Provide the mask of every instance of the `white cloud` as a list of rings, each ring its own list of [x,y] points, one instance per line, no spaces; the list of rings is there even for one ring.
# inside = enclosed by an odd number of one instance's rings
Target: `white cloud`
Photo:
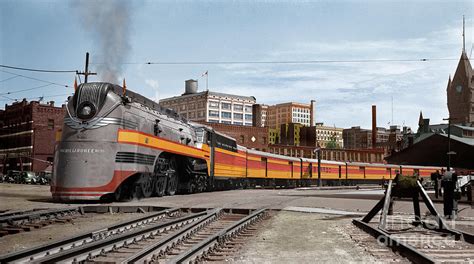
[[[344,42],[338,43],[297,43],[285,50],[273,50],[267,54],[267,60],[295,60],[332,59],[339,60],[364,59],[396,59],[449,58],[454,60],[370,62],[352,63],[354,62],[309,64],[244,64],[220,66],[228,79],[224,84],[215,88],[222,92],[256,96],[258,102],[271,104],[290,101],[309,102],[312,98],[317,100],[317,120],[346,127],[359,125],[369,127],[371,118],[371,105],[376,104],[378,108],[378,125],[385,126],[391,121],[393,96],[393,113],[394,123],[400,125],[410,125],[415,130],[420,110],[435,123],[442,122],[442,118],[447,116],[446,97],[446,83],[449,75],[454,73],[460,53],[461,37],[459,27],[443,29],[413,39]],[[466,32],[472,32],[472,28],[468,28]]]

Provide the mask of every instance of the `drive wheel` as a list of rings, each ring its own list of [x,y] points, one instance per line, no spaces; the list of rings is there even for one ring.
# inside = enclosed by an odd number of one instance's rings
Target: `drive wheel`
[[[150,198],[153,193],[155,185],[154,186],[152,177],[146,175],[142,175],[139,182],[139,188],[141,193],[141,197],[146,198]]]
[[[166,190],[166,194],[171,196],[175,194],[177,190],[178,182],[177,162],[175,157],[172,157],[169,162],[169,172],[167,186]]]
[[[196,186],[193,180],[189,185],[188,192],[190,194],[194,193],[196,189]]]
[[[158,177],[155,182],[155,195],[158,197],[162,197],[165,193],[167,182],[167,178],[165,177]]]

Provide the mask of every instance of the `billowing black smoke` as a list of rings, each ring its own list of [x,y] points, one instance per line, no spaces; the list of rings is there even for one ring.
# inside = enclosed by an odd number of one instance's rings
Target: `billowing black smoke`
[[[91,56],[91,62],[94,66],[100,80],[115,83],[122,83],[119,79],[123,69],[123,64],[127,59],[130,52],[130,46],[131,14],[133,5],[129,1],[121,0],[105,0],[83,1],[78,1],[73,2],[73,8],[85,30],[90,33],[94,43],[94,50],[90,50]]]

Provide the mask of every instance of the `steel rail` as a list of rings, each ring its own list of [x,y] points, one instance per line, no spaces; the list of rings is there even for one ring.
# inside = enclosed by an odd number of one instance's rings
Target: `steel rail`
[[[76,207],[72,207],[74,208],[57,209],[41,210],[29,210],[24,213],[18,212],[16,214],[0,217],[0,225],[4,224],[8,224],[19,221],[29,221],[37,219],[41,219],[43,217],[51,215],[62,214],[77,212],[80,212],[80,208]]]
[[[46,263],[51,263],[64,262],[68,263],[84,261],[124,246],[128,245],[146,238],[154,236],[165,231],[185,225],[196,221],[210,213],[206,211],[203,212],[197,213],[186,216],[164,223],[142,228],[115,236],[108,237],[102,240],[94,241],[90,243],[64,251],[58,253],[52,256],[48,256],[42,259],[41,262]]]
[[[0,218],[16,215],[19,215],[32,212],[37,212],[41,210],[47,210],[47,208],[42,208],[40,209],[34,209],[26,210],[22,210],[6,211],[2,213],[0,213]]]
[[[170,246],[175,245],[181,241],[189,237],[196,232],[202,227],[205,226],[216,219],[224,211],[221,209],[217,209],[209,213],[206,217],[195,223],[175,233],[173,233],[161,239],[155,243],[144,248],[140,251],[120,262],[123,263],[144,263],[148,262],[153,259],[154,255],[159,255],[160,251],[163,252],[167,250]]]
[[[195,245],[187,251],[178,256],[170,261],[170,263],[187,263],[197,259],[200,256],[208,252],[213,249],[216,249],[219,245],[224,243],[229,239],[236,236],[240,232],[249,225],[261,217],[265,214],[266,209],[261,209],[236,222],[231,226],[226,228],[218,233],[208,238]]]
[[[47,256],[51,256],[60,252],[102,239],[142,226],[152,223],[169,215],[179,212],[179,208],[163,210],[155,213],[130,220],[123,221],[114,225],[91,232],[85,233],[48,244],[40,246],[17,252],[14,252],[6,255],[0,256],[0,263],[16,262],[15,263],[21,262],[42,261],[41,259]]]
[[[474,244],[474,234],[459,230],[455,230],[462,234],[463,240],[468,243],[473,244]]]
[[[419,251],[413,247],[400,241],[387,233],[377,228],[373,227],[366,223],[362,221],[357,219],[353,219],[353,224],[366,232],[371,235],[379,241],[377,242],[383,242],[387,246],[391,248],[395,251],[398,251],[402,255],[406,257],[411,261],[415,263],[425,264],[426,263],[435,263],[436,261],[425,254]]]

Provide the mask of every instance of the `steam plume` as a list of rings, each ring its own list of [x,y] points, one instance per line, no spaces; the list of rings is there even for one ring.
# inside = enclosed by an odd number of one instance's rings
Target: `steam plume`
[[[123,63],[128,57],[130,50],[130,37],[132,4],[128,1],[122,0],[97,0],[93,1],[79,1],[73,2],[73,6],[79,15],[79,19],[84,27],[85,30],[90,33],[97,50],[91,50],[92,59],[90,63],[104,63],[96,65],[97,74],[101,81],[116,83],[120,83],[118,78],[123,72]]]

